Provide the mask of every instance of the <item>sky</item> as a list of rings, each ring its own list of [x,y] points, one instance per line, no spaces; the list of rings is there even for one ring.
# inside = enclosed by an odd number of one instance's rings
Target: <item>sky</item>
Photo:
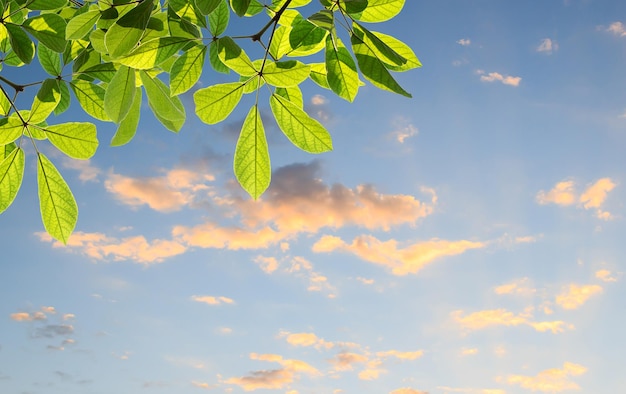
[[[366,82],[352,104],[311,83],[302,84],[306,108],[332,132],[334,151],[312,156],[291,145],[272,121],[267,99],[262,105],[273,169],[271,188],[257,201],[252,201],[233,180],[232,161],[237,134],[251,102],[249,96],[224,123],[208,127],[194,115],[192,94],[183,94],[188,119],[178,136],[164,129],[145,106],[135,140],[123,147],[108,147],[114,125],[98,123],[101,147],[90,161],[69,161],[49,146],[43,149],[58,165],[75,194],[80,212],[76,231],[65,247],[45,234],[38,210],[34,153],[28,150],[24,183],[14,204],[0,218],[0,392],[22,394],[81,394],[140,393],[429,394],[618,393],[626,388],[624,338],[626,323],[625,255],[626,107],[626,2],[618,0],[470,1],[408,1],[398,18],[369,28],[397,37],[412,47],[424,67],[395,76],[413,99],[378,90]],[[229,77],[206,71],[198,86],[229,82]],[[76,102],[58,121],[88,119]]]

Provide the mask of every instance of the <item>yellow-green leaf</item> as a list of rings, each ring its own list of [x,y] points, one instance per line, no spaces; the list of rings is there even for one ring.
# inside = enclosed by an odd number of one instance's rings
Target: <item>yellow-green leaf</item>
[[[118,62],[135,69],[146,70],[153,68],[169,59],[184,45],[192,40],[188,38],[176,37],[161,37],[142,44],[129,54],[116,60]]]
[[[0,119],[0,147],[11,143],[20,137],[23,133],[24,125],[21,119],[18,116],[14,115],[9,117]]]
[[[226,36],[217,40],[217,48],[219,59],[229,68],[241,75],[253,75],[257,73],[257,71],[254,67],[252,62],[242,48],[237,45],[232,38]]]
[[[332,91],[347,101],[352,102],[358,93],[359,85],[359,79],[356,65],[351,54],[338,37],[333,40],[333,36],[329,35],[326,40],[326,49],[325,54],[327,78],[328,84]]]
[[[25,164],[25,156],[23,150],[19,147],[14,149],[5,157],[0,157],[1,161],[0,162],[0,213],[4,212],[13,202],[18,192],[22,182]]]
[[[270,157],[261,116],[257,105],[254,105],[250,110],[244,121],[237,143],[234,156],[234,171],[237,179],[242,187],[256,200],[266,189],[270,185],[271,173]]]
[[[135,79],[135,70],[126,66],[120,66],[115,75],[107,86],[104,97],[104,109],[108,117],[114,122],[119,124],[124,119],[128,112],[133,101],[136,90]]]
[[[49,141],[57,148],[68,156],[75,159],[87,159],[93,156],[97,150],[98,144],[96,129],[95,125],[91,123],[71,122],[45,127],[43,128]]]
[[[172,131],[177,132],[181,129],[185,121],[185,110],[183,104],[177,96],[171,97],[170,88],[157,78],[153,78],[145,72],[141,70],[140,75],[148,100],[148,103],[155,117],[168,129]]]
[[[194,99],[197,116],[205,123],[210,124],[216,124],[226,119],[238,104],[243,94],[244,83],[227,83],[225,84],[219,84],[197,90],[194,95]]]
[[[38,153],[38,168],[37,173],[38,191],[42,221],[47,232],[54,238],[66,244],[76,224],[78,213],[78,208],[73,195],[67,184],[59,172],[50,160],[42,153]]]
[[[312,153],[320,153],[332,150],[332,140],[330,135],[326,129],[316,120],[312,118],[303,110],[293,103],[278,95],[274,94],[270,97],[270,104],[272,112],[281,130],[294,145],[307,152]]]
[[[57,106],[61,99],[61,94],[59,86],[59,81],[55,79],[46,79],[43,83],[33,101],[33,102],[28,120],[28,123],[35,124],[45,121]]]
[[[280,87],[284,87],[295,86],[307,79],[310,73],[310,66],[294,60],[289,61],[275,62],[267,61],[263,70],[262,76],[269,85]]]
[[[65,38],[68,40],[79,39],[85,36],[90,33],[97,21],[100,19],[101,13],[99,10],[94,10],[81,14],[77,15],[70,19],[67,25],[65,33]]]
[[[97,119],[105,121],[109,121],[111,120],[104,109],[104,103],[105,89],[98,85],[82,80],[74,80],[70,85],[81,107],[91,116]]]
[[[398,15],[404,6],[405,0],[366,0],[367,7],[364,10],[358,13],[351,13],[351,15],[354,19],[366,22],[374,23],[387,21]]]
[[[133,50],[141,38],[148,23],[154,4],[154,0],[144,0],[125,14],[110,27],[106,33],[104,41],[109,54],[113,59],[127,54]]]
[[[61,54],[65,49],[67,42],[65,38],[66,22],[61,16],[51,13],[46,13],[27,19],[21,26],[50,49]]]
[[[170,71],[170,86],[172,95],[177,95],[185,92],[192,88],[194,84],[198,81],[202,72],[207,47],[203,45],[198,45],[191,48],[182,55],[174,62]]]
[[[120,123],[117,130],[110,143],[111,146],[119,146],[124,145],[131,141],[135,134],[139,123],[142,98],[141,88],[137,86],[135,95],[129,111],[125,118]]]

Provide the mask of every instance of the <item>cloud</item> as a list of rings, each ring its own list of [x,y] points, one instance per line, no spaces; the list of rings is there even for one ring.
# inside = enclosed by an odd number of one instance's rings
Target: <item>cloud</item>
[[[615,282],[618,280],[616,275],[610,271],[605,269],[602,269],[595,272],[595,277],[605,282]]]
[[[500,326],[510,327],[524,325],[530,326],[540,332],[544,332],[549,331],[553,333],[559,333],[563,332],[567,329],[573,329],[573,326],[562,321],[544,321],[540,322],[532,321],[532,315],[527,312],[516,314],[505,309],[493,309],[476,312],[463,316],[463,310],[456,310],[451,313],[451,317],[460,325],[464,328],[470,330],[477,330]]]
[[[480,80],[484,82],[500,82],[506,85],[517,87],[520,83],[522,79],[521,77],[516,77],[505,75],[495,72],[491,72],[486,74],[483,70],[477,70],[476,73],[480,76]]]
[[[10,315],[10,318],[15,321],[19,322],[34,321],[42,321],[47,319],[46,315],[42,312],[36,312],[31,313],[23,312],[14,313]]]
[[[602,292],[602,287],[598,285],[582,285],[570,284],[563,292],[556,297],[556,303],[565,309],[571,310],[572,309],[576,309],[581,306],[591,297]]]
[[[512,282],[498,286],[494,290],[495,293],[499,295],[510,294],[525,296],[531,296],[535,294],[537,290],[531,286],[529,278],[522,278]]]
[[[316,106],[323,105],[328,103],[328,99],[322,95],[318,94],[317,94],[311,97],[311,104]]]
[[[471,40],[468,38],[464,38],[457,40],[456,43],[462,46],[469,46],[471,44]]]
[[[558,50],[558,42],[554,41],[549,38],[544,38],[536,49],[537,52],[543,52],[541,53],[551,54],[556,51]]]
[[[192,381],[191,383],[194,387],[207,390],[211,390],[212,389],[216,387],[204,382]]]
[[[330,109],[329,104],[329,100],[325,96],[318,94],[311,97],[310,103],[313,108],[310,112],[319,120],[323,122],[327,122],[333,118],[333,115]]]
[[[605,202],[609,192],[617,186],[615,182],[609,178],[601,178],[592,184],[588,185],[586,189],[579,194],[575,189],[575,185],[574,181],[570,180],[558,182],[551,190],[547,192],[542,190],[537,193],[536,200],[539,204],[544,205],[551,203],[562,206],[568,206],[576,204],[578,208],[589,210],[595,210],[597,217],[604,220],[608,220],[613,218],[612,213],[602,210],[602,206]]]
[[[177,211],[192,203],[197,192],[201,190],[205,191],[211,188],[206,183],[215,179],[211,174],[203,174],[191,170],[179,168],[168,171],[161,177],[154,177],[134,178],[112,173],[108,177],[104,184],[107,191],[111,193],[119,200],[126,205],[135,206],[147,205],[154,210],[162,212],[170,212]]]
[[[375,380],[379,378],[381,374],[387,372],[386,370],[379,367],[382,365],[382,361],[378,359],[373,359],[375,360],[368,361],[365,368],[361,371],[358,374],[359,379],[364,380]]]
[[[346,351],[342,351],[336,355],[336,356],[329,360],[330,363],[334,365],[335,369],[339,371],[348,371],[353,370],[356,364],[362,364],[366,363],[370,359],[365,355]]]
[[[617,21],[610,24],[606,31],[620,37],[625,37],[626,35],[626,29],[625,25],[621,22]]]
[[[83,182],[97,182],[101,171],[98,167],[92,166],[90,160],[76,160],[63,157],[62,166],[65,168],[77,171],[79,172],[78,178]]]
[[[536,199],[539,204],[544,205],[551,203],[559,205],[566,206],[571,205],[575,203],[577,199],[574,190],[574,181],[563,181],[556,184],[550,191],[546,192],[542,190],[538,192]]]
[[[279,265],[278,260],[274,257],[269,257],[259,256],[261,255],[254,257],[254,262],[258,264],[262,271],[268,274],[270,274],[274,272],[278,269]]]
[[[297,333],[281,332],[280,337],[286,337],[286,340],[290,345],[298,347],[309,347],[313,346],[319,349],[323,348],[326,349],[334,348],[334,344],[316,336],[316,334],[303,332],[301,333]]]
[[[465,388],[455,388],[444,386],[438,386],[437,389],[443,390],[447,393],[451,392],[469,394],[506,394],[506,390],[494,389],[487,389]]]
[[[356,279],[360,282],[365,285],[371,285],[375,283],[375,280],[370,278],[357,277]]]
[[[74,331],[74,327],[71,325],[63,324],[59,325],[55,324],[50,324],[43,327],[37,328],[34,335],[36,337],[40,337],[53,338],[57,336],[66,336],[71,335]]]
[[[565,362],[562,369],[555,368],[542,371],[535,376],[515,375],[509,375],[506,377],[499,377],[498,381],[506,383],[510,385],[516,385],[528,390],[554,393],[569,390],[580,390],[580,386],[571,380],[571,377],[584,374],[587,370],[584,366],[568,362]]]
[[[393,357],[397,358],[401,360],[414,360],[423,356],[424,352],[422,350],[406,352],[395,350],[388,350],[390,351],[377,352],[376,355],[382,358]]]
[[[109,257],[115,261],[132,260],[141,263],[158,263],[168,258],[184,253],[187,247],[176,241],[157,239],[149,242],[142,236],[136,236],[119,239],[113,237],[109,237],[101,233],[88,233],[79,231],[72,234],[66,245],[54,240],[46,233],[41,232],[35,233],[41,240],[47,242],[52,242],[53,248],[61,248],[70,251],[75,251],[85,255],[96,260],[103,260]]]
[[[232,304],[236,303],[230,298],[221,296],[217,297],[213,296],[203,296],[195,295],[190,298],[194,301],[211,305]]]
[[[390,134],[398,143],[402,144],[409,138],[417,135],[419,131],[417,127],[412,124],[407,118],[401,117],[397,117],[392,121],[394,129]]]
[[[311,376],[316,376],[320,374],[318,370],[305,362],[299,360],[289,359],[283,359],[283,356],[272,354],[264,354],[250,353],[250,359],[255,360],[279,363],[283,367],[279,369],[253,371],[248,376],[240,377],[235,377],[227,379],[224,383],[236,385],[247,391],[251,391],[259,389],[283,389],[297,378],[302,372]]]
[[[394,275],[400,276],[417,273],[428,264],[440,258],[461,254],[471,249],[485,248],[487,244],[483,242],[477,242],[465,240],[453,241],[435,239],[411,244],[402,248],[396,240],[381,241],[371,235],[362,235],[357,237],[349,244],[335,236],[325,235],[313,245],[312,250],[319,253],[339,250],[353,254],[366,261],[384,266],[390,269]]]
[[[462,348],[461,351],[461,355],[464,356],[473,355],[478,354],[479,350],[476,348]]]

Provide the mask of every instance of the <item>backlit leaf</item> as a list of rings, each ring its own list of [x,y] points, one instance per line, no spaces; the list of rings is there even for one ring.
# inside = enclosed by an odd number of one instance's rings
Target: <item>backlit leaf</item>
[[[83,38],[86,35],[92,31],[96,23],[100,18],[101,12],[97,10],[93,10],[79,15],[77,15],[68,21],[65,33],[65,38],[68,40]]]
[[[142,98],[141,88],[137,86],[135,95],[129,111],[125,118],[120,123],[117,130],[110,143],[111,146],[119,146],[124,145],[131,141],[135,134],[139,123]]]
[[[12,116],[5,118],[0,119],[0,147],[11,143],[17,139],[22,135],[24,127],[22,120],[16,115],[12,115]]]
[[[257,72],[249,58],[242,48],[237,45],[231,37],[223,37],[217,40],[217,48],[219,59],[228,67],[234,71],[242,75],[255,75]]]
[[[0,157],[0,213],[4,212],[13,202],[17,194],[22,183],[25,164],[25,156],[23,150],[20,148],[15,148],[5,157]]]
[[[31,62],[35,54],[35,45],[25,32],[24,32],[20,26],[10,23],[4,23],[5,26],[8,32],[11,46],[15,54],[23,63],[28,64]]]
[[[310,66],[294,60],[289,61],[277,62],[266,62],[262,75],[266,82],[270,85],[281,87],[295,86],[307,79],[310,73]]]
[[[22,24],[23,28],[45,45],[50,49],[61,54],[64,51],[67,43],[65,38],[66,24],[65,20],[59,15],[51,13],[42,14],[28,19]]]
[[[109,28],[105,35],[105,44],[109,54],[113,59],[127,54],[134,49],[141,38],[150,18],[154,4],[154,0],[144,0],[124,15]]]
[[[254,105],[250,110],[244,121],[238,140],[234,156],[234,171],[237,179],[243,188],[256,200],[266,189],[270,185],[271,173],[270,157],[261,116],[257,105]]]
[[[78,215],[78,208],[73,195],[67,184],[59,172],[50,160],[42,153],[38,153],[37,178],[41,217],[46,231],[54,238],[66,244],[76,224]]]
[[[61,63],[61,55],[58,53],[48,48],[43,44],[40,43],[37,47],[37,54],[40,64],[44,70],[49,74],[56,77],[60,75],[62,70]]]
[[[177,132],[181,129],[185,121],[185,110],[183,104],[177,96],[171,97],[170,88],[157,78],[152,78],[145,72],[141,70],[140,75],[148,100],[148,103],[155,117],[169,130]]]
[[[270,104],[272,112],[281,130],[294,145],[307,152],[312,153],[320,153],[332,150],[332,140],[330,135],[326,129],[316,120],[312,118],[297,105],[278,95],[273,94],[270,99]]]
[[[135,70],[125,66],[120,67],[106,89],[104,97],[104,109],[108,117],[114,122],[119,124],[124,119],[128,112],[133,101],[135,92]]]
[[[216,124],[226,119],[238,104],[243,94],[243,83],[227,83],[225,84],[219,84],[197,90],[194,95],[194,99],[196,114],[204,123],[211,124]]]
[[[209,26],[211,34],[216,37],[224,33],[228,25],[230,17],[230,10],[227,3],[227,0],[220,0],[220,4],[218,6],[214,11],[209,14],[208,18],[209,22]]]
[[[164,62],[172,57],[185,44],[191,41],[189,38],[177,37],[162,37],[144,43],[136,48],[136,49],[126,56],[116,59],[116,61],[129,67],[142,70],[148,70]]]
[[[98,143],[95,125],[91,123],[73,122],[43,127],[49,141],[62,152],[68,156],[75,159],[88,159],[94,155],[98,147]]]
[[[365,22],[375,23],[376,22],[383,22],[391,19],[400,13],[406,0],[366,0],[367,7],[360,12],[350,14],[355,19]],[[348,0],[345,0],[347,4]]]
[[[88,82],[80,80],[76,80],[69,83],[80,105],[87,114],[97,119],[105,121],[111,121],[104,109],[104,103],[105,89],[98,85]]]
[[[174,62],[170,71],[170,86],[172,95],[177,95],[185,92],[192,88],[194,84],[198,81],[202,72],[207,47],[203,45],[198,45],[191,48],[182,55]]]
[[[328,84],[332,91],[347,101],[352,102],[358,93],[359,81],[356,65],[351,54],[338,37],[333,40],[333,37],[329,35],[326,40],[326,49],[325,53],[327,77]]]
[[[33,101],[29,117],[28,122],[32,124],[36,124],[45,121],[48,116],[54,111],[61,99],[61,94],[59,86],[59,81],[55,79],[46,79],[38,91]]]

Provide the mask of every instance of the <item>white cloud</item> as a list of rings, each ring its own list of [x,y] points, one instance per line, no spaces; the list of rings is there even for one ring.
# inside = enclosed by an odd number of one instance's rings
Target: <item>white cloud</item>
[[[390,134],[396,141],[402,144],[409,138],[417,135],[419,131],[417,127],[412,124],[409,119],[402,117],[397,117],[392,121],[394,129]]]
[[[484,82],[500,82],[506,85],[517,87],[521,83],[522,77],[516,77],[507,75],[503,75],[497,72],[486,73],[482,70],[476,70],[476,74],[480,75],[480,80]]]
[[[551,54],[559,49],[558,48],[558,43],[549,38],[544,38],[536,49],[537,52],[541,52],[547,54]]]
[[[463,46],[469,46],[471,44],[471,40],[468,38],[464,38],[457,40],[456,43]]]
[[[610,26],[605,30],[608,32],[620,37],[625,37],[626,35],[626,26],[621,22],[617,21],[610,24]]]

